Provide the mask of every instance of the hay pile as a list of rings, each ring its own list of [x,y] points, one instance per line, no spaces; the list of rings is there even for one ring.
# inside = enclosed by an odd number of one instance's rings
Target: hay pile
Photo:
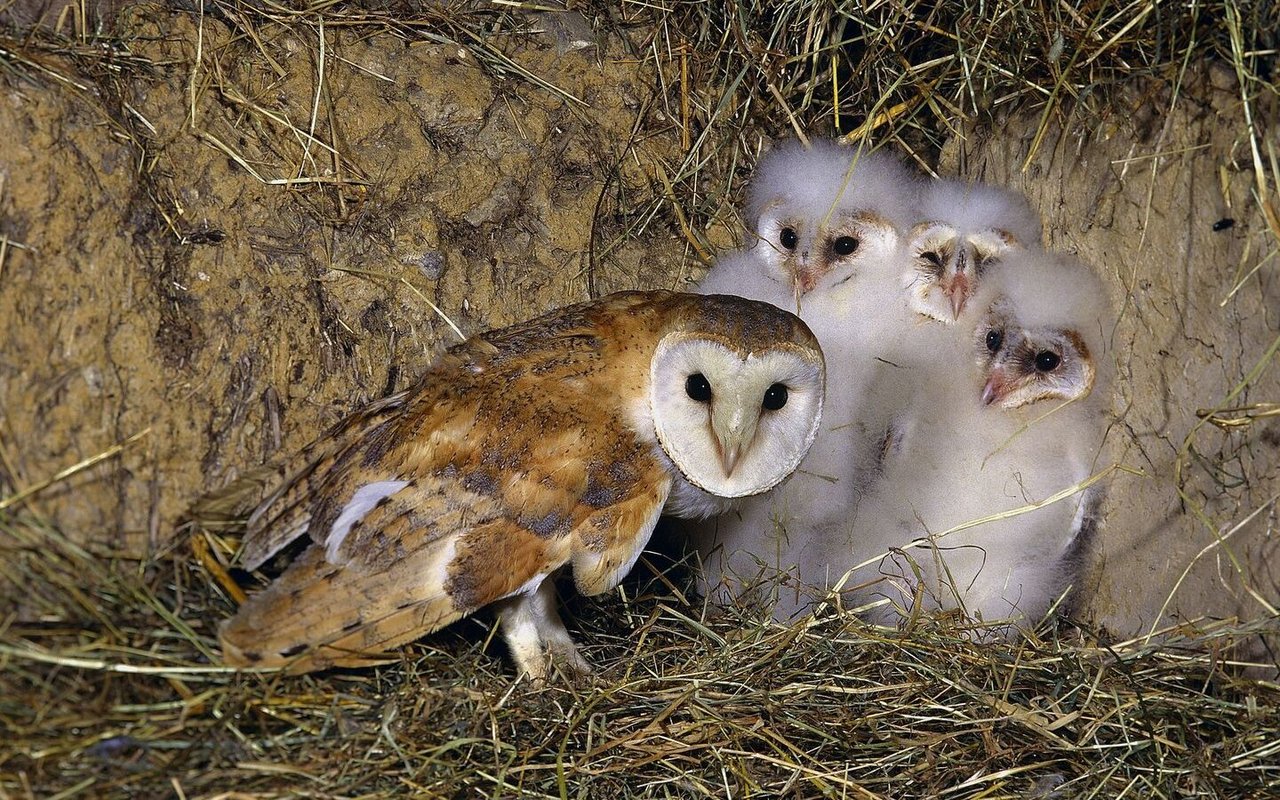
[[[1075,630],[1013,646],[972,644],[942,621],[899,636],[876,631],[833,614],[788,629],[730,613],[715,619],[643,564],[614,598],[569,603],[586,656],[601,669],[594,684],[537,690],[513,681],[500,647],[486,648],[492,620],[483,614],[406,649],[399,665],[289,679],[268,675],[237,675],[209,663],[212,625],[232,607],[200,564],[182,557],[140,567],[106,565],[66,547],[54,531],[10,520],[3,532],[41,551],[26,564],[32,582],[61,596],[59,625],[8,624],[2,639],[4,741],[0,748],[4,792],[10,797],[609,797],[833,796],[838,797],[1270,797],[1280,783],[1280,692],[1274,684],[1248,681],[1222,656],[1247,629],[1224,626],[1190,640],[1176,635],[1158,648],[1133,641],[1100,647]]]
[[[0,159],[0,179],[12,188],[44,140],[89,162],[113,153],[113,170],[86,180],[127,207],[131,235],[156,255],[145,267],[169,292],[155,312],[163,383],[220,360],[200,348],[224,335],[178,290],[223,261],[180,258],[236,241],[234,210],[300,219],[296,241],[272,239],[278,273],[307,273],[303,288],[346,277],[359,302],[316,317],[324,366],[303,365],[329,398],[377,395],[449,331],[427,302],[472,328],[527,315],[521,301],[567,301],[626,285],[679,286],[738,235],[734,210],[763,138],[821,131],[892,143],[927,169],[946,159],[959,132],[980,139],[1015,118],[1034,120],[1013,170],[1041,163],[1065,141],[1107,140],[1137,94],[1157,109],[1226,76],[1237,114],[1218,118],[1246,184],[1222,172],[1231,218],[1252,237],[1232,283],[1274,293],[1278,145],[1269,120],[1280,22],[1266,3],[1093,3],[1077,13],[1070,4],[993,2],[980,14],[955,4],[873,3],[842,17],[821,4],[789,1],[779,6],[627,3],[566,11],[539,4],[249,4],[213,0],[201,12],[126,5],[99,28],[84,4],[53,25],[0,31],[0,77],[14,108],[68,93],[108,141],[93,151],[76,127],[22,133],[23,152]],[[1159,627],[1159,637],[1118,637],[1067,624],[1019,645],[974,645],[943,618],[893,636],[831,611],[792,627],[769,626],[738,610],[713,615],[688,594],[687,566],[654,554],[612,597],[569,602],[569,623],[600,675],[594,684],[537,690],[515,683],[485,613],[409,647],[398,665],[296,678],[231,673],[217,665],[214,626],[235,608],[224,569],[234,538],[175,526],[180,508],[273,448],[300,445],[326,418],[302,397],[275,397],[276,411],[245,411],[289,364],[262,371],[246,356],[179,393],[184,402],[162,435],[183,444],[168,449],[127,426],[106,426],[120,448],[90,446],[97,429],[33,424],[8,393],[0,434],[0,582],[13,597],[0,621],[0,797],[755,796],[920,797],[1272,797],[1280,788],[1280,686],[1243,676],[1236,645],[1280,626],[1274,616]],[[343,141],[342,69],[427,52],[447,82],[449,57],[473,70],[422,129],[434,149],[460,161],[489,109],[524,92],[565,115],[511,114],[531,140],[543,122],[561,160],[548,206],[589,211],[584,256],[526,283],[502,284],[502,229],[541,258],[553,258],[539,199],[500,187],[477,199],[467,225],[426,235],[445,261],[423,257],[404,281],[378,261],[416,246],[413,171],[392,157],[374,172]],[[1261,497],[1276,495],[1274,405],[1228,414],[1251,461],[1213,459],[1187,444],[1185,462],[1214,474],[1225,494],[1252,478]],[[39,226],[0,184],[0,288],[12,298],[37,257],[55,255],[24,237]],[[304,313],[281,283],[228,322],[271,340],[278,311]],[[1276,345],[1243,351],[1216,398],[1264,402],[1241,391],[1265,376]],[[248,187],[207,225],[192,217],[212,170],[238,175]],[[75,387],[69,381],[31,393],[32,408],[55,408]],[[1274,519],[1274,500],[1239,502],[1232,519]],[[618,116],[573,127],[564,122],[616,101]],[[119,501],[120,529],[104,531],[94,508]],[[62,211],[87,226],[98,212],[89,201]],[[474,260],[497,276],[487,284],[457,271]],[[111,395],[113,372],[83,378],[91,390]],[[17,392],[24,371],[4,367],[0,390]],[[167,104],[190,129],[147,116]],[[118,545],[126,530],[141,529],[142,551]],[[282,183],[271,183],[289,162],[306,168]],[[42,436],[62,448],[37,461]],[[1275,604],[1271,586],[1244,590]],[[384,350],[369,342],[390,328]],[[184,174],[184,159],[208,172]]]

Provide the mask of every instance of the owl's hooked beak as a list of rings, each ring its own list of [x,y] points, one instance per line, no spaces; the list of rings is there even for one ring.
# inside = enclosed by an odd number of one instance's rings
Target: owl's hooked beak
[[[729,409],[724,409],[713,406],[712,413],[712,428],[726,478],[732,475],[741,457],[750,447],[754,440],[758,421],[758,417],[748,413],[740,405]]]
[[[952,277],[949,283],[944,289],[944,294],[948,297],[953,315],[953,320],[957,320],[973,291],[973,284],[967,275],[960,271]]]
[[[821,275],[819,271],[811,268],[806,264],[802,262],[795,271],[793,286],[795,291],[797,303],[801,297],[814,289]]]
[[[967,249],[960,245],[955,252],[954,272],[950,275],[950,279],[943,287],[944,294],[948,297],[953,315],[953,321],[958,319],[967,301],[972,294],[975,288],[971,273]]]
[[[991,371],[981,394],[982,403],[989,406],[998,401],[1002,401],[1010,392],[1013,388],[1003,368],[995,367]]]

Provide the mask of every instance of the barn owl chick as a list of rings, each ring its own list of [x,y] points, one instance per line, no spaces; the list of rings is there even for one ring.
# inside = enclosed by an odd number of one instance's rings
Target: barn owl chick
[[[282,484],[250,516],[240,560],[253,570],[296,538],[309,537],[309,546],[273,583],[249,599],[220,630],[224,658],[231,665],[285,667],[292,672],[384,662],[389,651],[490,604],[498,604],[503,632],[519,670],[539,680],[548,676],[551,660],[572,671],[588,671],[556,612],[552,574],[568,565],[579,590],[593,596],[614,587],[635,563],[661,512],[699,518],[722,511],[731,500],[769,490],[793,471],[815,438],[823,404],[824,366],[819,346],[805,325],[786,311],[741,298],[654,292],[627,292],[559,310],[520,325],[479,335],[446,351],[412,387],[350,415],[281,468]]]
[[[989,267],[1011,249],[1039,248],[1041,240],[1041,222],[1024,197],[1016,192],[993,186],[940,178],[925,185],[921,195],[921,220],[911,230],[907,267],[902,276],[903,287],[908,290],[911,309],[946,324],[957,320]]]
[[[749,186],[745,217],[752,230],[745,248],[720,259],[700,284],[700,292],[730,292],[793,308],[809,293],[848,282],[862,266],[886,255],[897,242],[900,230],[916,218],[917,175],[891,155],[872,153],[826,140],[814,140],[808,147],[796,140],[777,145],[763,157]]]
[[[887,598],[870,616],[888,623],[919,598],[927,609],[959,609],[989,624],[1035,624],[1079,577],[1097,521],[1102,489],[1079,487],[1105,466],[1100,463],[1108,394],[1105,341],[1112,325],[1104,288],[1090,269],[1074,259],[1038,251],[1010,251],[984,280],[989,284],[975,299],[985,310],[949,365],[916,376],[916,402],[908,409],[877,488],[865,499],[846,538],[821,543],[808,558],[833,581],[860,564],[844,584],[856,605]]]

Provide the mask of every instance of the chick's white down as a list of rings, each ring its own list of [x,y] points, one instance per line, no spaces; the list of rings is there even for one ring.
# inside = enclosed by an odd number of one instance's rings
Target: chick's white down
[[[887,433],[883,471],[842,533],[831,530],[809,542],[811,549],[801,556],[810,574],[823,573],[818,587],[842,586],[846,607],[879,603],[867,612],[871,619],[891,624],[919,598],[924,609],[960,609],[990,625],[1035,625],[1079,578],[1097,522],[1102,489],[1093,487],[1040,507],[1048,499],[1078,487],[1105,468],[1102,451],[1108,383],[1106,346],[1110,314],[1101,282],[1080,262],[1051,253],[1014,253],[994,269],[976,302],[981,311],[940,361],[909,375],[914,400],[899,411]],[[1011,512],[1010,516],[969,526],[985,518]]]
[[[1102,332],[1109,314],[1102,285],[1087,266],[1040,250],[1041,222],[1024,197],[1005,189],[951,180],[921,181],[892,157],[821,142],[808,151],[796,143],[780,145],[765,156],[749,189],[747,217],[757,236],[716,263],[698,291],[729,291],[782,305],[800,314],[817,336],[827,357],[828,387],[823,423],[812,449],[789,481],[708,525],[694,538],[704,564],[704,588],[720,601],[746,597],[768,606],[779,620],[793,616],[838,583],[846,590],[845,604],[879,604],[867,615],[887,623],[919,593],[925,609],[960,608],[987,621],[1036,621],[1078,576],[1102,496],[1097,488],[1043,508],[947,535],[925,548],[916,540],[993,514],[1024,508],[1081,482],[1098,470],[1107,388]],[[927,229],[935,238],[940,230],[969,252],[970,282],[959,309],[945,296],[944,315],[918,306],[909,278],[920,250],[916,236]],[[1087,352],[1089,370],[1056,374],[1058,384],[1015,385],[1018,369],[1034,371],[1036,342],[1070,348],[1073,341],[1061,332],[1072,331]],[[1009,329],[1010,356],[1032,347],[1031,355],[996,363],[976,336],[995,310]],[[833,241],[853,231],[859,245],[847,254],[834,252]],[[1072,381],[1088,384],[1078,398],[1060,408]],[[984,404],[984,391],[1001,401]]]
[[[707,564],[708,590],[724,575],[731,595],[759,574],[795,573],[801,545],[817,531],[843,525],[876,468],[876,437],[886,421],[869,412],[865,398],[871,386],[883,382],[880,372],[896,370],[904,331],[914,323],[896,280],[904,253],[905,232],[918,216],[919,176],[892,156],[821,141],[808,148],[795,141],[777,146],[764,157],[750,186],[746,220],[753,228],[744,247],[721,258],[697,289],[700,293],[729,292],[774,303],[796,312],[816,334],[827,357],[829,386],[820,435],[794,477],[778,491],[746,501],[695,539]],[[776,598],[780,613],[796,604]]]

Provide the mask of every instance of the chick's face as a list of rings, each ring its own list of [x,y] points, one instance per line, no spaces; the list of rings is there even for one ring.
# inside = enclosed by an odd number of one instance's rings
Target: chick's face
[[[1096,373],[1091,354],[1082,336],[1074,329],[1046,327],[1027,329],[1019,326],[1007,307],[998,304],[977,328],[974,345],[984,381],[979,400],[986,405],[997,405],[1009,409],[1045,400],[1071,401],[1084,398],[1092,391]]]

